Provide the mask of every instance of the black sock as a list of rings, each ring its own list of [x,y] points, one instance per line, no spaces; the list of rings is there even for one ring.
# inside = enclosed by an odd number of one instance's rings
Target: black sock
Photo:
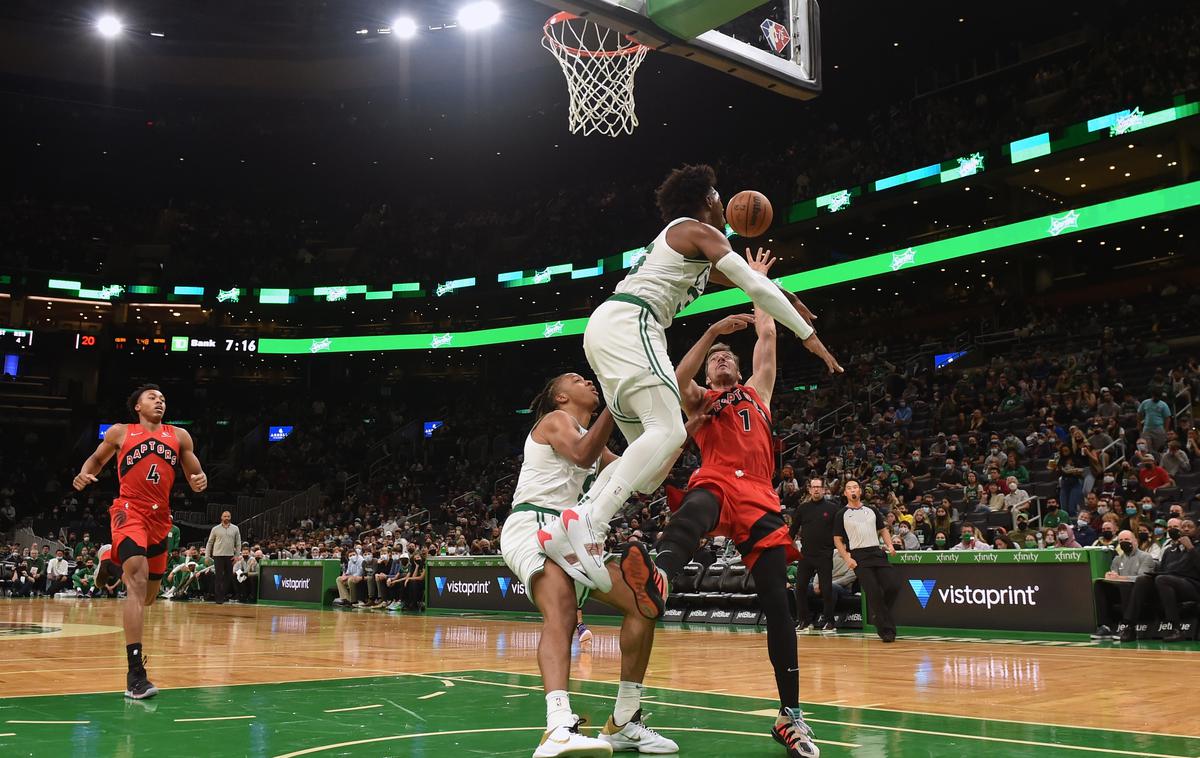
[[[698,488],[689,491],[685,496],[680,508],[671,518],[658,543],[655,564],[666,573],[668,580],[673,580],[687,563],[691,561],[703,537],[715,527],[719,520],[720,504],[715,495],[704,489]]]
[[[142,655],[142,647],[140,643],[127,644],[126,648],[128,664],[131,671],[137,670],[143,668]]]
[[[783,547],[773,547],[764,551],[757,560],[752,570],[760,606],[765,613],[767,630],[767,646],[777,685],[781,706],[789,708],[799,708],[799,685],[797,643],[787,599],[786,578],[786,559]]]

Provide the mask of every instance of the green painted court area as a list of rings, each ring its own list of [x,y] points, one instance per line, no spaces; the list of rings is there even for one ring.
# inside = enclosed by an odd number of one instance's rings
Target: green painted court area
[[[134,756],[138,755],[317,756],[530,756],[542,733],[545,707],[538,678],[532,676],[479,670],[321,681],[166,690],[150,701],[133,703],[114,693],[0,699],[0,754],[7,756]],[[1114,755],[1194,758],[1200,754],[1200,738],[1119,732],[1064,726],[1047,726],[880,710],[814,705],[805,707],[808,720],[816,731],[823,756],[1052,756]],[[775,708],[773,701],[720,694],[650,688],[644,706],[649,724],[679,742],[682,756],[781,756],[783,750],[768,735]],[[615,697],[616,685],[574,681],[573,706],[595,726],[604,723]]]

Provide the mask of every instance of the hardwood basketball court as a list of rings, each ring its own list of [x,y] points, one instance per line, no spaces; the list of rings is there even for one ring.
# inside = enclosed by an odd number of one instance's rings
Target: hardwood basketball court
[[[522,618],[475,615],[388,615],[377,612],[308,611],[255,606],[158,603],[147,614],[148,669],[161,695],[142,703],[123,699],[125,664],[118,601],[61,599],[0,601],[0,686],[0,751],[7,755],[139,755],[165,752],[198,755],[297,756],[530,755],[543,729],[544,709],[535,656],[539,624]],[[950,756],[978,750],[992,756],[1200,756],[1200,737],[1186,683],[1200,658],[1200,646],[1120,645],[1065,639],[955,640],[926,636],[885,645],[872,636],[799,636],[803,706],[824,756]],[[778,756],[782,751],[767,734],[777,705],[763,632],[742,629],[661,627],[647,678],[648,723],[679,742],[682,755]],[[619,661],[616,626],[595,626],[591,651],[573,650],[573,706],[595,726],[603,723],[615,698]]]

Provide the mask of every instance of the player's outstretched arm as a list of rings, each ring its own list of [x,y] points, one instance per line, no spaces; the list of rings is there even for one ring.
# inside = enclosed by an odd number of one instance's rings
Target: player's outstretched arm
[[[694,379],[703,366],[708,351],[720,336],[730,334],[746,328],[755,321],[749,314],[736,314],[727,317],[710,326],[702,336],[676,365],[676,379],[681,392],[683,409],[689,418],[693,416],[704,393]]]
[[[194,451],[194,444],[189,432],[183,429],[176,428],[176,434],[180,442],[180,460],[181,466],[188,479],[188,484],[194,492],[203,492],[207,487],[207,478]]]
[[[752,374],[746,385],[753,388],[769,409],[773,394],[777,371],[776,323],[762,308],[755,308],[754,320],[757,338],[753,355]],[[745,257],[752,269],[766,276],[776,260],[769,252],[760,247],[755,255],[747,248]]]
[[[114,455],[118,452],[125,439],[126,429],[126,424],[113,424],[105,433],[104,437],[93,454],[82,465],[80,471],[74,478],[72,484],[75,490],[81,491],[91,484],[97,481],[97,475]]]
[[[538,430],[546,441],[557,453],[578,466],[590,466],[605,453],[607,443],[613,429],[613,419],[607,407],[583,436],[578,435],[574,420],[566,411],[556,410],[546,415],[538,425]]]
[[[791,292],[786,294],[765,276],[754,271],[747,262],[733,252],[727,240],[721,232],[710,226],[698,223],[687,225],[687,242],[712,262],[716,268],[724,277],[744,291],[755,304],[801,338],[807,348],[824,361],[831,373],[841,373],[843,369],[814,334],[814,330],[799,309],[807,310]]]

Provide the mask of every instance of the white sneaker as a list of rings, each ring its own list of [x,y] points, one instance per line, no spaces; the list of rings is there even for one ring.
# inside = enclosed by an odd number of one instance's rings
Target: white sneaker
[[[786,709],[787,721],[776,723],[772,730],[772,737],[787,749],[789,758],[819,758],[820,751],[813,740],[813,731],[804,721],[798,709],[790,709]]]
[[[176,589],[174,586],[168,588],[163,592],[163,596],[165,599],[169,599],[174,596]]]
[[[635,751],[642,754],[673,754],[679,751],[677,743],[659,734],[646,726],[642,721],[642,713],[640,708],[624,726],[618,728],[611,715],[598,737],[611,745],[613,751]]]
[[[608,742],[583,735],[579,730],[583,720],[577,720],[574,724],[567,726],[559,726],[544,733],[540,744],[533,754],[533,758],[553,758],[561,756],[569,756],[573,758],[606,758],[612,755],[613,749]]]
[[[606,593],[612,591],[612,580],[604,561],[604,548],[608,525],[602,525],[598,531],[593,524],[588,510],[566,509],[561,517],[539,531],[537,536],[542,552],[561,567],[574,579],[593,589]]]

